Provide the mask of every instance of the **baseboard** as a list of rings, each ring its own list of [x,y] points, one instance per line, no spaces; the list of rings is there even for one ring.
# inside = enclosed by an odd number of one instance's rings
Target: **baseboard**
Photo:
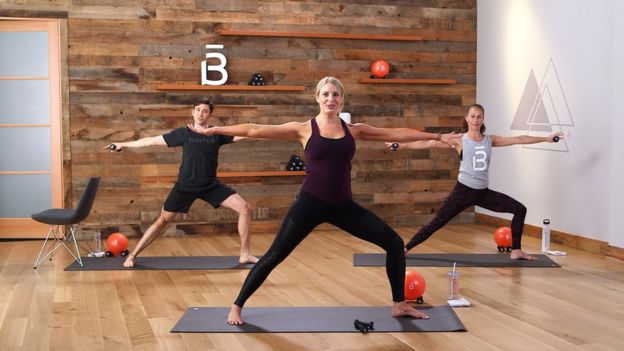
[[[551,229],[551,241],[555,243],[578,249],[619,259],[624,261],[624,248],[614,247],[603,241],[587,238],[572,234],[554,230]],[[475,223],[486,224],[494,227],[509,226],[511,221],[506,219],[496,217],[484,214],[475,213]],[[542,228],[536,226],[525,224],[523,234],[532,237],[541,238],[541,234]]]
[[[168,237],[195,235],[201,235],[224,234],[238,235],[237,226],[237,222],[227,223],[190,223],[180,221],[168,225],[161,235]],[[93,240],[95,233],[100,232],[102,238],[107,238],[109,234],[116,232],[120,232],[124,234],[129,238],[140,238],[143,234],[149,225],[139,225],[133,224],[113,226],[103,226],[86,224],[88,225],[80,226],[76,236],[77,240]],[[281,222],[274,220],[268,221],[252,221],[252,233],[259,232],[277,232],[280,227]]]

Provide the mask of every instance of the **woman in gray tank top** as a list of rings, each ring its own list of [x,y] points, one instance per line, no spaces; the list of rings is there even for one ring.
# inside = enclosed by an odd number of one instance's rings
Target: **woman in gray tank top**
[[[405,246],[406,252],[423,242],[457,215],[470,206],[479,206],[492,211],[513,214],[511,225],[512,235],[512,247],[510,258],[515,259],[533,260],[537,258],[522,251],[521,244],[522,232],[527,209],[524,205],[507,195],[488,188],[489,180],[489,167],[492,148],[520,144],[531,144],[543,142],[557,142],[563,135],[560,131],[545,137],[540,137],[524,135],[509,137],[485,134],[484,115],[484,109],[481,105],[475,104],[469,107],[465,117],[464,126],[465,134],[460,138],[454,140],[449,143],[434,140],[428,141],[418,141],[404,144],[394,143],[385,143],[392,151],[402,148],[413,149],[436,148],[454,148],[460,157],[460,166],[457,184],[438,210],[435,217],[420,229]]]

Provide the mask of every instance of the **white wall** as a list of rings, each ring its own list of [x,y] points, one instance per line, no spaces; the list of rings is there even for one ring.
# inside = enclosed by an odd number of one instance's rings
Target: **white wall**
[[[614,30],[613,40],[614,54],[612,59],[613,71],[613,85],[612,104],[613,108],[612,113],[612,117],[613,123],[611,131],[612,142],[611,145],[611,179],[609,188],[611,196],[610,207],[610,244],[619,247],[624,247],[624,204],[623,206],[624,194],[624,138],[622,134],[624,130],[624,88],[624,49],[624,23],[622,20],[624,17],[624,2],[618,0],[614,0],[612,15],[614,19],[619,19],[613,21]]]
[[[511,128],[519,108],[528,106],[522,98],[532,72],[534,77],[533,86],[547,88],[541,98],[545,105],[545,113],[538,113],[536,118],[547,116],[551,129],[564,131],[567,139],[557,144],[538,144],[536,149],[517,146],[495,149],[492,157],[490,187],[508,194],[523,202],[528,208],[526,224],[540,226],[543,218],[550,218],[553,229],[607,242],[615,246],[624,247],[624,220],[624,207],[621,200],[624,194],[623,137],[617,130],[624,131],[624,111],[619,102],[624,96],[624,70],[620,67],[624,62],[623,43],[624,25],[613,20],[624,18],[624,7],[619,0],[478,0],[477,77],[477,99],[486,109],[485,118],[488,134],[515,135],[519,134],[544,135],[535,124],[523,131]],[[505,218],[511,217],[477,208],[478,212]],[[526,111],[517,116],[525,117],[531,114]]]

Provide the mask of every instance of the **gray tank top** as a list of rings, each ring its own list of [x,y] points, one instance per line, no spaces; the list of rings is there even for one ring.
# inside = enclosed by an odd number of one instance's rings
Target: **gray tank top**
[[[489,181],[489,167],[491,152],[491,141],[489,135],[484,135],[484,139],[480,142],[476,142],[469,138],[467,134],[462,135],[462,157],[459,170],[458,181],[463,184],[474,189],[484,189],[488,187]]]

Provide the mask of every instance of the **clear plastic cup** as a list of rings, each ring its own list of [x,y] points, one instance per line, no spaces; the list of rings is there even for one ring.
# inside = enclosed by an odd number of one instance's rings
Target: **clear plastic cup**
[[[456,270],[454,271],[449,271],[448,273],[449,285],[449,291],[448,300],[455,300],[459,299],[459,282],[460,272]]]
[[[98,231],[94,233],[94,238],[95,252],[97,253],[101,252],[101,233],[102,232]]]

